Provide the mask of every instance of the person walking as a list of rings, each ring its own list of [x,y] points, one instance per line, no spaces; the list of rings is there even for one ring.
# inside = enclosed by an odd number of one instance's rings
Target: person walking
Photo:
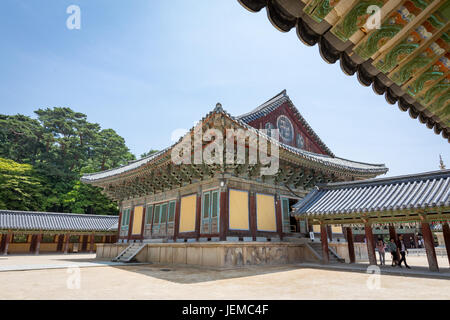
[[[395,243],[394,238],[390,238],[390,240],[387,244],[387,249],[391,254],[392,261],[391,265],[393,268],[396,264],[397,265],[398,258],[397,255],[397,247]]]
[[[412,237],[410,237],[410,248],[415,248],[415,243]]]
[[[385,265],[385,246],[384,241],[380,238],[379,240],[378,238],[377,247],[378,251],[380,260],[380,265]]]
[[[406,268],[410,269],[406,261],[406,256],[407,250],[403,239],[403,235],[400,235],[399,238],[399,245],[400,253],[401,257],[398,263],[398,266],[401,267],[401,264],[403,261],[406,267]]]

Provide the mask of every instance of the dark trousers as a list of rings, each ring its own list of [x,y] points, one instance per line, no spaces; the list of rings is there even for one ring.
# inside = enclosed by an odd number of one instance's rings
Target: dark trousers
[[[398,259],[397,252],[391,252],[392,260],[392,265],[397,265],[398,261]]]
[[[400,261],[399,259],[398,265],[401,266],[401,263],[404,262],[404,265],[407,266],[408,266],[406,260],[405,255],[406,257],[406,252],[402,251],[400,253],[401,257]]]

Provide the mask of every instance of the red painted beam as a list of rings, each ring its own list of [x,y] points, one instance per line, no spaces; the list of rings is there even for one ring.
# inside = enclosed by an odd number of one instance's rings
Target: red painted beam
[[[69,249],[69,244],[70,234],[66,234],[65,236],[64,247],[64,254],[67,254]]]
[[[347,227],[346,230],[346,234],[348,246],[349,256],[350,263],[355,263],[356,261],[355,256],[354,243],[352,231],[351,227]]]
[[[283,235],[282,216],[282,209],[281,205],[282,205],[281,197],[277,195],[276,198],[276,216],[277,232],[281,240],[283,239]]]
[[[7,255],[10,241],[11,241],[12,235],[12,234],[10,231],[6,236],[5,238],[3,255]]]
[[[42,239],[42,234],[38,234],[36,237],[35,247],[34,250],[34,254],[37,255],[39,254],[40,246]]]
[[[179,233],[180,216],[180,212],[181,202],[180,198],[177,198],[175,208],[175,212],[174,231],[174,241],[175,243]],[[153,221],[150,223],[152,223],[151,228],[153,227]],[[153,215],[152,220],[154,216],[155,215]]]
[[[229,223],[228,200],[228,190],[227,190],[220,192],[220,240],[225,242],[228,231]]]
[[[250,223],[250,227],[251,235],[253,238],[253,240],[256,240],[257,223],[256,210],[256,196],[254,192],[250,192],[249,195],[249,199]]]
[[[449,262],[450,265],[450,228],[448,223],[444,223],[443,226],[443,233],[446,250]]]
[[[329,262],[329,255],[328,242],[327,229],[327,225],[323,224],[320,225],[321,235],[322,252],[323,262],[324,264],[328,264]]]
[[[376,265],[377,263],[375,252],[375,250],[373,234],[371,225],[368,223],[366,223],[365,226],[366,243],[368,252],[369,262],[370,265]]]
[[[93,253],[94,252],[94,248],[95,244],[94,245],[95,239],[95,235],[93,232],[90,237],[90,253]]]

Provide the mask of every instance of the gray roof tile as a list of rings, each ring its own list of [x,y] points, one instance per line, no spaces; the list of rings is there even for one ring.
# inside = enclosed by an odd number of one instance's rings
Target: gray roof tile
[[[393,210],[441,207],[450,207],[450,170],[437,171],[411,175],[386,178],[365,180],[356,182],[331,183],[318,186],[294,206],[294,215],[300,216],[305,215],[322,215]]]
[[[28,211],[20,211],[0,210],[0,229],[5,230],[13,229],[28,230],[75,231],[110,231],[117,230],[118,220],[118,216],[87,215],[83,214],[63,213],[36,212]]]

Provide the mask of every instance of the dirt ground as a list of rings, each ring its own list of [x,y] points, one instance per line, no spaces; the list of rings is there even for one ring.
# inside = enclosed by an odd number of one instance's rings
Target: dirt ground
[[[76,269],[68,268],[22,271],[8,271],[0,272],[0,299],[177,299],[342,299],[450,299],[450,280],[395,275],[382,275],[378,278],[368,274],[355,272],[326,270],[303,267],[297,265],[281,266],[264,266],[222,270],[182,266],[150,265],[86,267]],[[0,266],[8,264],[12,266],[27,264],[43,265],[47,263],[54,265],[59,263],[92,261],[93,255],[42,255],[40,256],[18,256],[0,257]]]

